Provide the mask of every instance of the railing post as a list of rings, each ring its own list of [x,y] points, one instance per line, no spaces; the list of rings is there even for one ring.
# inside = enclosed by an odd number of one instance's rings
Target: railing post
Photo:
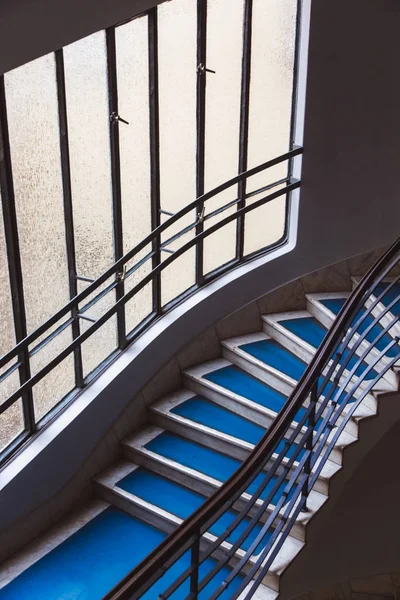
[[[115,27],[111,27],[106,30],[107,58],[108,80],[109,108],[109,121],[112,183],[114,248],[114,257],[115,261],[119,260],[123,255],[122,201],[121,194],[121,181],[120,158],[118,104],[117,73],[116,60]],[[117,312],[118,347],[123,349],[126,345],[125,305],[122,305]],[[123,275],[117,275],[116,298],[117,302],[125,295]]]
[[[304,472],[306,476],[302,491],[302,498],[305,502],[302,511],[308,511],[307,503],[309,491],[309,484],[311,477],[311,469],[312,453],[314,445],[314,434],[316,414],[316,410],[318,390],[318,378],[312,387],[310,399],[311,408],[307,423],[308,430],[311,429],[311,433],[308,437],[306,443],[306,450],[310,452],[304,465]]]
[[[191,547],[191,565],[193,569],[190,576],[190,600],[198,600],[199,571],[200,547],[200,531],[198,531],[195,536],[195,540]]]
[[[244,14],[243,35],[242,77],[241,86],[240,132],[239,137],[239,161],[238,170],[239,174],[245,172],[248,167],[248,143],[249,125],[250,103],[251,52],[252,40],[253,0],[245,0]],[[244,240],[245,216],[238,217],[237,225],[236,258],[240,260],[243,258],[244,250]],[[237,207],[238,211],[246,205],[246,179],[242,179],[239,183],[238,188],[238,197],[239,201]]]
[[[8,264],[14,321],[15,335],[17,343],[24,339],[27,334],[26,314],[25,309],[22,272],[14,191],[7,116],[4,75],[0,75],[0,186]],[[36,427],[35,421],[32,389],[23,393],[22,398],[25,428],[33,434]],[[28,347],[18,354],[18,359],[21,364],[19,368],[19,375],[21,385],[31,378]]]
[[[77,280],[74,230],[70,165],[67,112],[65,82],[65,74],[63,48],[55,52],[58,106],[59,123],[61,164],[63,188],[64,215],[65,227],[70,299],[74,298],[78,293]],[[82,357],[82,351],[80,346],[74,350],[75,383],[78,388],[82,388],[84,384]],[[72,309],[71,313],[74,320],[71,326],[72,332],[72,336],[74,340],[80,335],[80,326],[77,307]]]

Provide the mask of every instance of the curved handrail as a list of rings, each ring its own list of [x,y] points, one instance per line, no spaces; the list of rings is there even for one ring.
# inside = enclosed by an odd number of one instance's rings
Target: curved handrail
[[[312,402],[296,429],[297,433],[314,412],[315,423],[322,418],[322,423],[317,427],[312,422],[312,434],[305,438],[306,445],[311,446],[311,451],[299,464],[303,468],[308,464],[306,495],[312,488],[321,469],[316,472],[312,470],[321,454],[321,443],[328,441],[328,457],[337,439],[357,407],[380,379],[400,357],[400,353],[386,362],[380,373],[369,382],[355,403],[355,408],[349,410],[333,438],[329,441],[329,434],[321,441],[320,436],[330,416],[323,413],[327,410],[327,403],[335,392],[331,384],[323,404],[316,412],[319,393],[325,389],[334,372],[339,381],[354,354],[350,352],[345,357],[349,342],[356,332],[359,337],[351,348],[359,348],[378,321],[386,314],[398,299],[392,301],[362,333],[356,331],[373,309],[365,311],[352,327],[352,322],[371,294],[398,262],[400,253],[400,238],[387,251],[367,273],[343,306],[334,323],[287,401],[270,428],[249,456],[232,476],[187,519],[172,533],[106,596],[105,600],[126,600],[140,597],[142,589],[146,589],[188,548],[192,545],[207,528],[207,524],[218,519],[227,505],[231,506],[234,501],[268,462],[293,422],[300,409],[304,407],[310,395],[314,394],[314,406]],[[395,338],[386,348],[377,355],[359,379],[346,394],[347,402],[366,380],[389,350],[396,346],[399,338]],[[361,357],[352,368],[346,379],[336,390],[335,407],[368,353],[365,349]],[[382,298],[399,280],[400,275],[373,301],[372,308],[376,308]],[[382,330],[373,343],[381,339],[399,319],[399,316]],[[335,355],[333,361],[321,385],[319,381]],[[318,444],[319,455],[316,451],[313,457],[314,435]],[[187,578],[195,571],[196,565],[185,571]],[[341,412],[335,416],[337,423]],[[345,355],[343,364],[338,364]],[[291,500],[291,510],[295,503]],[[296,463],[292,459],[291,466]]]

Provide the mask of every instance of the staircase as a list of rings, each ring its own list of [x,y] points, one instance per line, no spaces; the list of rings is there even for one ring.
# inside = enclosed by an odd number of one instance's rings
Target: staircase
[[[100,599],[154,549],[230,477],[250,454],[282,409],[350,293],[344,292],[308,294],[306,310],[263,315],[263,331],[221,341],[221,357],[187,369],[183,374],[183,388],[161,398],[149,407],[147,424],[122,441],[122,459],[93,480],[94,499],[2,567],[0,600]],[[254,598],[273,599],[278,595],[280,575],[305,545],[307,523],[328,499],[330,480],[342,468],[345,448],[358,440],[360,420],[376,416],[382,394],[398,389],[398,368],[394,365],[375,385],[352,415],[316,481],[307,503],[307,512],[301,512]],[[208,599],[256,538],[287,485],[284,480],[257,525],[236,551],[228,567],[222,568],[199,594],[200,599]],[[201,547],[206,549],[232,522],[256,489],[264,474],[260,474],[229,510],[203,535]],[[358,357],[385,326],[400,313],[400,283],[371,311],[375,316],[391,303],[391,308],[378,324],[374,325],[357,349]],[[190,555],[188,551],[141,597],[155,600],[190,564]],[[372,380],[381,364],[397,354],[394,348],[386,356],[379,358],[379,354],[398,331],[398,325],[382,336],[373,351],[366,356],[358,371],[375,359],[379,359],[366,378]],[[211,570],[221,554],[228,551],[246,527],[249,517],[235,529],[200,569],[201,576]],[[184,599],[190,593],[187,580],[171,597]],[[241,583],[240,576],[219,597],[227,600]],[[278,480],[275,474],[263,493],[265,498]],[[260,545],[242,572],[249,570],[260,550]],[[365,321],[365,329],[374,321],[370,314]],[[348,364],[348,370],[356,363],[353,355]],[[252,513],[263,503],[258,499]],[[381,282],[382,291],[391,280]],[[374,302],[370,296],[366,309]],[[291,447],[285,459],[290,459]]]

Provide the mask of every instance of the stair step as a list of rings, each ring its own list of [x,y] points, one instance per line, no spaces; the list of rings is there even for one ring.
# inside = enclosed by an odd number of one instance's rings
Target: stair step
[[[263,315],[264,327],[265,332],[298,356],[303,360],[310,362],[316,351],[317,347],[308,342],[317,343],[325,330],[319,322],[306,311],[293,311],[295,312],[269,315]],[[375,397],[372,393],[368,393],[356,410],[353,416],[359,418],[373,416],[377,413],[377,401]],[[383,383],[382,380],[379,384],[379,391],[389,391],[391,387],[388,382]],[[360,388],[354,395],[355,400],[369,382],[365,382],[360,384]],[[358,368],[358,372],[362,372],[366,367],[365,365]],[[345,370],[343,376],[348,375],[348,371]],[[352,360],[354,365],[354,357]]]
[[[292,393],[295,386],[302,375],[307,365],[296,356],[265,333],[228,339],[223,342],[223,356],[261,380],[275,387],[279,386],[282,391],[286,387],[288,397]],[[342,448],[356,441],[358,434],[358,425],[356,420],[351,417],[338,441],[337,446]],[[337,456],[334,451],[332,459],[341,463],[341,451]]]
[[[149,427],[124,440],[123,447],[125,455],[128,459],[168,477],[191,488],[194,486],[201,494],[210,495],[240,467],[241,461],[157,427]],[[340,466],[328,460],[314,486],[314,490],[326,496],[328,492],[329,480],[340,468]],[[265,476],[265,472],[256,477],[242,498],[247,499],[256,491],[257,487],[263,480]],[[273,487],[276,477],[275,474],[260,498],[265,498]],[[271,503],[275,504],[278,496],[276,493]]]
[[[393,347],[386,353],[384,357],[379,358],[379,354],[384,351],[388,344],[393,341],[393,337],[388,333],[383,336],[372,348],[371,345],[383,330],[380,324],[373,324],[373,318],[368,314],[357,328],[357,333],[354,334],[351,344],[355,343],[366,329],[371,327],[364,340],[362,340],[356,351],[359,356],[364,352],[369,352],[365,357],[365,362],[369,364],[374,361],[378,360],[374,368],[380,372],[385,368],[390,359],[398,355],[400,349]],[[349,294],[333,294],[326,293],[322,294],[311,294],[307,295],[308,306],[310,313],[322,323],[326,327],[331,327],[336,317],[347,299]],[[384,376],[390,386],[397,387],[397,377],[394,370],[390,369]],[[353,322],[354,322],[365,314],[365,307],[359,311]]]
[[[258,424],[268,430],[281,408],[286,403],[287,398],[255,377],[222,359],[218,359],[192,368],[186,371],[184,375],[184,384],[194,392]],[[356,423],[349,422],[346,432],[352,435],[351,439],[341,435],[340,440],[332,452],[331,460],[342,465],[342,446],[355,441],[358,427]],[[296,428],[296,423],[303,417],[306,408],[301,407],[293,422],[292,431]],[[295,450],[293,445],[286,456],[291,456]]]
[[[383,327],[391,325],[393,321],[400,313],[400,301],[396,301],[396,299],[400,293],[400,283],[395,283],[393,287],[385,294],[372,310],[373,315],[380,318],[380,322]],[[390,277],[383,280],[369,297],[365,303],[366,308],[370,309],[377,299],[389,286],[395,279]],[[400,336],[400,323],[396,322],[390,330],[393,336]],[[353,285],[354,289],[356,287],[361,279],[360,277],[352,277]],[[383,311],[395,300],[394,304],[388,312],[382,316]]]

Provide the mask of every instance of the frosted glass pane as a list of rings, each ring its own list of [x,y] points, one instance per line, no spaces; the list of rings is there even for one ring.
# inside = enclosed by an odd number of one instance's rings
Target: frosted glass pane
[[[48,55],[16,69],[5,76],[12,164],[23,277],[28,332],[34,329],[67,302],[69,298],[68,273],[66,254],[59,138],[57,97],[54,56]]]
[[[21,401],[18,401],[0,415],[0,452],[4,450],[24,429],[22,405]]]
[[[250,168],[264,162],[289,150],[295,45],[297,0],[254,0],[253,17],[253,42],[251,71],[248,164]],[[284,163],[252,179],[249,191],[286,176],[288,165]]]
[[[206,102],[206,158],[205,181],[206,191],[235,176],[238,171],[239,148],[240,107],[243,25],[243,0],[208,0],[207,68],[215,70],[216,74],[207,73]],[[204,269],[206,273],[222,265],[235,257],[236,245],[236,223],[234,222],[205,240],[204,245]],[[232,192],[228,190],[207,203],[207,213],[232,200]],[[214,224],[210,220],[206,226]]]
[[[255,0],[253,18],[253,41],[250,96],[249,145],[248,162],[250,168],[288,151],[290,143],[291,113],[294,65],[297,0]],[[284,234],[286,197],[282,197],[247,215],[245,219],[245,254],[260,250],[280,240]],[[287,176],[288,166],[287,161],[250,179],[247,186],[247,191],[252,191]],[[257,200],[257,196],[250,200]]]
[[[106,49],[104,32],[100,32],[86,38],[66,47],[64,51],[68,118],[71,161],[71,171],[77,269],[79,274],[94,277],[100,275],[113,261],[112,222],[112,204],[109,137],[109,122]]]
[[[245,219],[244,252],[245,255],[261,250],[281,240],[284,234],[285,229],[286,207],[286,196],[282,196],[246,214]],[[265,192],[264,194],[259,197],[265,197]],[[259,199],[256,195],[254,200]]]
[[[83,360],[84,376],[90,373],[117,348],[116,316],[113,316],[82,344],[82,356]],[[102,298],[84,312],[87,317],[96,320],[115,305],[115,291],[111,290]],[[83,312],[83,307],[92,300],[112,283],[113,279],[109,279],[92,294],[87,297],[79,307],[79,311]],[[86,331],[93,323],[80,319],[81,332]],[[79,282],[78,289],[79,292],[85,288],[85,285]]]
[[[4,233],[2,207],[0,194],[0,316],[0,356],[9,351],[15,344],[15,340],[13,318],[9,280],[8,265]]]
[[[151,282],[139,291],[133,298],[126,303],[126,330],[128,334],[134,329],[153,311],[152,294],[152,284]],[[125,281],[125,294],[142,281],[145,276],[152,270],[152,261],[151,257],[146,260],[142,266],[137,267],[140,261],[152,252],[152,246],[151,243],[126,264],[127,272],[136,267],[136,270],[127,277]]]
[[[195,268],[196,256],[195,249],[193,246],[177,259],[169,266],[165,268],[161,275],[162,291],[162,304],[163,306],[174,299],[195,284]],[[161,241],[163,244],[170,238],[180,231],[193,224],[194,220],[192,213],[183,217],[176,223],[170,227],[162,234]],[[193,239],[195,233],[195,229],[191,229],[190,231],[182,235],[176,240],[165,246],[171,251],[176,251]],[[172,255],[168,252],[162,251],[160,260],[164,261]]]
[[[197,12],[196,3],[191,0],[175,0],[159,6],[159,79],[160,101],[160,159],[161,205],[163,209],[173,213],[177,212],[196,198],[196,95],[197,75],[196,66]],[[165,305],[194,284],[195,280],[195,251],[190,251],[165,270],[162,275],[162,304]],[[194,220],[195,212],[182,219],[162,237],[162,242]],[[175,250],[192,238],[193,232],[171,244],[170,249]],[[170,255],[162,252],[162,261]],[[162,221],[166,219],[164,214]]]
[[[94,278],[98,276],[114,262],[113,247],[111,175],[110,159],[107,66],[105,32],[99,32],[69,46],[64,49],[67,104],[71,161],[71,174],[77,268],[78,274]],[[83,358],[85,375],[91,371],[116,348],[115,319],[111,319],[91,338],[83,344]],[[111,292],[101,304],[89,312],[91,316],[103,311],[115,303],[115,293]],[[81,330],[84,331],[90,324],[81,320]]]
[[[148,18],[144,17],[132,21],[116,29],[117,70],[118,84],[119,112],[129,125],[119,124],[120,139],[122,210],[124,252],[129,251],[151,232],[150,173],[149,95],[148,56]],[[126,331],[129,332],[141,322],[152,310],[152,286],[148,285],[133,299],[126,304]],[[151,260],[125,282],[125,291],[129,290],[144,276],[151,270]],[[135,260],[136,262],[146,254],[147,250],[141,252]]]
[[[196,3],[191,0],[176,0],[159,5],[159,92],[160,114],[160,155],[161,207],[171,212],[176,212],[194,200],[196,195],[196,84],[197,80],[196,61],[197,17]]]
[[[73,354],[70,354],[66,359],[34,386],[33,391],[34,408],[36,422],[44,416],[55,406],[75,387]],[[72,342],[72,334],[70,326],[31,357],[30,363],[32,376],[39,372],[44,367]],[[55,325],[50,331],[36,340],[34,346],[38,344],[61,324],[61,322]]]
[[[28,332],[35,329],[69,300],[68,269],[66,251],[59,138],[58,107],[54,55],[48,55],[25,65],[9,73],[5,77],[11,152],[25,301]],[[72,360],[66,360],[61,367],[46,377],[47,385],[42,381],[33,390],[36,418],[40,418],[74,387],[74,373]],[[62,340],[58,339],[43,348],[39,354],[31,359],[32,375],[46,365],[59,351]]]

